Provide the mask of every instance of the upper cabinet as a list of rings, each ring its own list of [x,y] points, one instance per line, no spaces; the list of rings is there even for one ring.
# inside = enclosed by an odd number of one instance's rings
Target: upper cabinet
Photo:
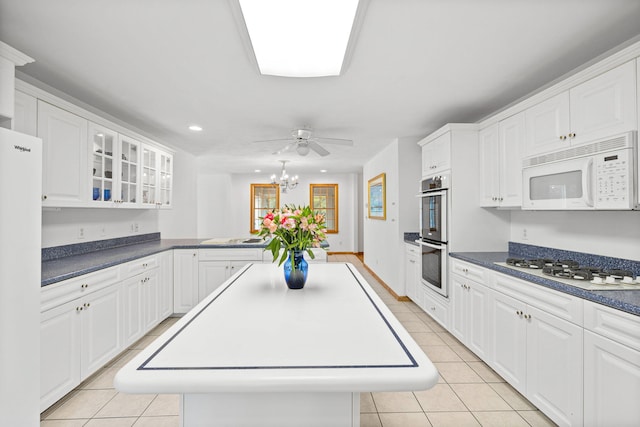
[[[72,206],[80,207],[86,204],[87,184],[87,143],[88,121],[83,118],[55,106],[39,100],[38,105],[38,113],[37,136],[42,138],[43,144],[43,206],[67,207]]]
[[[480,205],[486,207],[520,207],[522,203],[522,150],[525,140],[525,122],[524,111],[497,123],[479,132],[480,173]]]
[[[630,61],[540,103],[526,110],[526,157],[562,149],[573,145],[583,144],[598,138],[637,129],[636,65],[634,61]]]
[[[423,178],[429,176],[451,169],[451,157],[450,153],[451,147],[451,136],[450,132],[448,132],[428,142],[422,142],[418,143],[422,146],[422,174]]]
[[[98,122],[109,123],[101,118],[21,82],[21,90],[15,92],[15,116],[12,123],[14,130],[39,137],[43,140],[43,206],[50,207],[149,208],[172,208],[173,163],[173,155],[154,143],[134,138],[113,128],[127,131],[114,123],[112,128]]]

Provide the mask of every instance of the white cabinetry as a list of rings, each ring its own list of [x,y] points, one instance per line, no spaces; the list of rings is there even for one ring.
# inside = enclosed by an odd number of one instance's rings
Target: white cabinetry
[[[420,284],[421,269],[420,265],[421,259],[420,248],[413,244],[405,243],[405,292],[408,297],[417,304],[420,305],[421,298],[418,297],[419,284]]]
[[[125,135],[119,134],[118,141],[118,147],[116,160],[119,165],[119,187],[116,187],[116,193],[112,199],[117,203],[121,203],[127,206],[132,207],[140,200],[139,196],[141,192],[139,183],[141,170],[140,165],[141,161],[140,152],[141,142]]]
[[[172,155],[147,145],[143,145],[142,152],[142,203],[147,206],[164,207],[170,207],[172,196],[172,176],[173,160]]]
[[[113,205],[114,190],[119,187],[118,178],[120,176],[118,167],[119,165],[117,147],[118,133],[100,125],[90,122],[88,131],[89,139],[88,143],[89,151],[89,164],[91,168],[91,199],[92,206],[100,205],[105,206],[109,206]]]
[[[427,286],[419,282],[418,288],[421,293],[421,308],[437,322],[446,329],[449,329],[449,300],[436,293],[427,288]]]
[[[627,426],[636,425],[640,419],[640,346],[640,317],[628,314],[590,302],[585,301],[584,364],[584,424],[590,426]]]
[[[83,206],[87,200],[87,146],[88,122],[83,118],[45,102],[38,100],[38,135],[43,141],[43,206]]]
[[[522,203],[522,150],[525,138],[525,118],[524,113],[519,113],[479,132],[480,176],[480,182],[481,206],[490,207],[519,207]]]
[[[174,265],[174,313],[186,313],[199,302],[198,295],[198,249],[176,249],[173,251]]]
[[[164,319],[170,316],[173,312],[174,305],[173,301],[174,295],[173,291],[174,287],[174,279],[173,272],[174,266],[173,251],[165,251],[159,255],[159,283],[160,281],[158,299],[160,319]]]
[[[20,91],[15,91],[15,100],[14,117],[12,123],[12,130],[33,136],[37,136],[37,98]]]
[[[45,409],[71,390],[110,359],[116,356],[121,349],[122,343],[122,302],[118,268],[114,267],[44,287],[41,296],[41,410]]]
[[[201,249],[199,252],[199,284],[198,301],[200,301],[216,289],[229,278],[247,264],[251,262],[262,262],[262,248],[234,248],[232,249]]]
[[[451,296],[452,312],[450,322],[451,333],[455,336],[477,355],[485,360],[490,359],[488,352],[490,340],[491,322],[490,302],[492,297],[492,291],[484,285],[483,270],[470,264],[455,260],[454,259],[451,278]]]
[[[545,289],[495,272],[494,292],[490,319],[493,332],[490,365],[514,387],[555,422],[563,426],[581,426],[583,421],[583,374],[582,351],[583,344],[582,315],[582,301],[568,295]]]
[[[418,142],[422,147],[422,174],[423,178],[429,176],[434,175],[447,170],[451,168],[451,133],[447,132],[433,140],[426,142]]]
[[[637,129],[636,61],[630,61],[540,103],[526,110],[527,133],[526,156],[531,156],[552,151],[560,150],[569,146],[582,144],[598,138]]]

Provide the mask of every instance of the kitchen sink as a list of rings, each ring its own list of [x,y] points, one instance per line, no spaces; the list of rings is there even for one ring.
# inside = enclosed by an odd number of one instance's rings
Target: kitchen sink
[[[200,244],[205,245],[224,245],[247,244],[256,244],[256,245],[264,243],[263,239],[254,237],[245,237],[241,238],[214,238],[202,241]]]

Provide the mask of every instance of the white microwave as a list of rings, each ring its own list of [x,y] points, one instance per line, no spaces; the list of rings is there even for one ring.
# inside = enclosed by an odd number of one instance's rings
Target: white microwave
[[[636,184],[637,165],[637,152],[635,132],[629,132],[600,140],[565,150],[525,159],[523,163],[523,209],[536,210],[630,210],[638,208],[638,200]]]

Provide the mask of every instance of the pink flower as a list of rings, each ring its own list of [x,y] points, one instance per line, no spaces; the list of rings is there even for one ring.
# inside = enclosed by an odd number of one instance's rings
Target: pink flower
[[[277,229],[278,225],[274,222],[270,222],[272,223],[267,226],[270,232],[270,233],[274,233]]]

